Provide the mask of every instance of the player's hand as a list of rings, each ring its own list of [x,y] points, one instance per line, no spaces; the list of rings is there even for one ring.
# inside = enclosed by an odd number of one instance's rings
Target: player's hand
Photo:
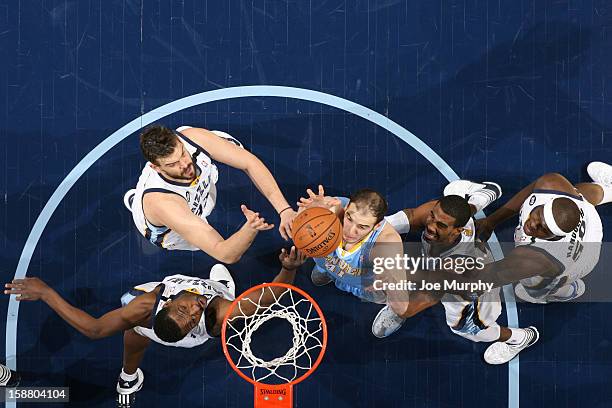
[[[44,300],[45,296],[52,290],[47,284],[38,278],[33,277],[29,277],[24,279],[15,279],[10,283],[5,284],[5,289],[4,294],[13,295],[17,295],[16,300],[18,301],[27,300],[29,301]]]
[[[289,252],[286,249],[282,248],[279,256],[279,260],[281,263],[283,268],[287,270],[295,270],[304,263],[307,258],[305,254],[295,248],[295,246],[292,246]]]
[[[297,204],[300,208],[323,207],[331,210],[333,208],[341,205],[341,201],[335,197],[325,196],[324,189],[322,185],[318,185],[318,194],[315,194],[311,189],[307,189],[308,198],[302,197]]]
[[[479,219],[475,220],[475,224],[476,230],[475,237],[483,243],[487,242],[495,228],[495,226],[486,218],[482,218],[484,219]]]
[[[246,219],[246,225],[250,228],[257,231],[262,231],[269,230],[274,228],[274,224],[270,224],[266,223],[264,218],[259,216],[259,212],[254,212],[246,207],[245,205],[241,205],[241,209]]]
[[[280,222],[279,231],[283,239],[287,240],[292,238],[292,233],[291,229],[293,221],[297,215],[297,212],[290,208],[283,211],[280,215]]]

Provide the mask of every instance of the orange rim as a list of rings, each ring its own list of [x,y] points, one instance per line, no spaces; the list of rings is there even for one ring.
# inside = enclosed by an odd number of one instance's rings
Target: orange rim
[[[234,371],[235,371],[245,380],[255,385],[260,384],[264,384],[269,387],[284,387],[297,384],[304,380],[316,370],[322,360],[326,350],[327,342],[327,328],[325,318],[320,307],[314,299],[306,292],[292,285],[284,283],[265,283],[249,288],[233,301],[229,309],[224,318],[222,328],[221,335],[223,351],[227,360]],[[232,313],[240,300],[241,300],[247,295],[260,289],[273,286],[282,287],[297,292],[309,301],[313,305],[321,320],[323,336],[322,346],[318,357],[312,367],[306,373],[294,380],[284,384],[272,385],[258,382],[244,374],[235,364],[229,353],[226,342],[226,331],[228,318]]]

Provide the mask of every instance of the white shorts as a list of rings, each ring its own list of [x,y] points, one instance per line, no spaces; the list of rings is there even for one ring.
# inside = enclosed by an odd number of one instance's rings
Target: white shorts
[[[445,309],[447,324],[452,332],[474,342],[492,342],[498,340],[500,333],[500,327],[497,322],[502,310],[499,288],[495,288],[470,302],[457,295],[445,294],[441,301]]]

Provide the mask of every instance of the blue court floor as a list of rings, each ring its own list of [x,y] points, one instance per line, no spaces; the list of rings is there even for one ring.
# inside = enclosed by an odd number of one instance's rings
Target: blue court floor
[[[132,286],[176,273],[206,277],[214,259],[200,253],[158,251],[139,236],[122,201],[124,192],[134,186],[144,163],[138,148],[138,129],[151,118],[145,114],[159,108],[156,121],[174,127],[189,125],[225,131],[237,138],[268,166],[291,203],[308,188],[322,183],[330,194],[343,195],[367,186],[385,193],[393,212],[438,196],[452,171],[462,178],[497,181],[504,189],[503,202],[545,172],[560,172],[573,182],[587,181],[586,164],[594,160],[612,162],[612,119],[610,113],[612,73],[612,9],[607,1],[337,1],[108,1],[42,1],[31,3],[0,0],[0,86],[4,91],[0,100],[0,277],[9,282],[17,271],[44,279],[73,304],[96,316],[120,306],[120,296]],[[296,387],[296,407],[612,407],[612,305],[604,303],[516,305],[518,325],[537,325],[542,335],[540,343],[521,354],[514,366],[489,366],[481,359],[486,345],[470,343],[448,331],[441,307],[433,307],[407,323],[399,333],[382,341],[371,336],[370,325],[379,308],[329,287],[313,287],[307,265],[295,282],[319,301],[329,324],[329,349],[317,372]],[[9,298],[0,301],[7,342],[0,347],[23,374],[23,386],[69,386],[73,407],[113,407],[115,382],[121,368],[122,336],[92,342],[67,325],[43,303],[20,304],[16,332],[7,317]],[[218,340],[199,348],[187,350],[151,346],[144,359],[145,385],[138,398],[139,406],[250,407],[253,387],[237,376],[227,364]],[[277,223],[273,209],[242,172],[220,165],[218,204],[209,221],[224,237],[234,232],[244,221],[239,204],[245,204]],[[276,229],[260,234],[240,262],[230,267],[239,291],[272,278],[279,269],[277,253],[285,243]],[[320,92],[309,100],[300,100],[292,89],[258,88],[257,96],[244,96],[247,89],[228,91],[209,103],[206,96],[172,104],[193,94],[253,85],[297,88]],[[605,241],[611,241],[612,207],[600,207]],[[513,222],[498,231],[499,240],[512,240]],[[505,307],[500,323],[507,320]]]

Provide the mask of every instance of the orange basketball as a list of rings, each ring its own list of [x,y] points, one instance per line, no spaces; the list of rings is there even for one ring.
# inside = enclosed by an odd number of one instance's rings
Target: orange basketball
[[[299,214],[294,220],[292,226],[293,240],[296,247],[310,257],[323,257],[329,254],[337,248],[341,240],[341,224],[339,219],[334,213],[327,209],[319,207],[313,207],[305,210]]]

